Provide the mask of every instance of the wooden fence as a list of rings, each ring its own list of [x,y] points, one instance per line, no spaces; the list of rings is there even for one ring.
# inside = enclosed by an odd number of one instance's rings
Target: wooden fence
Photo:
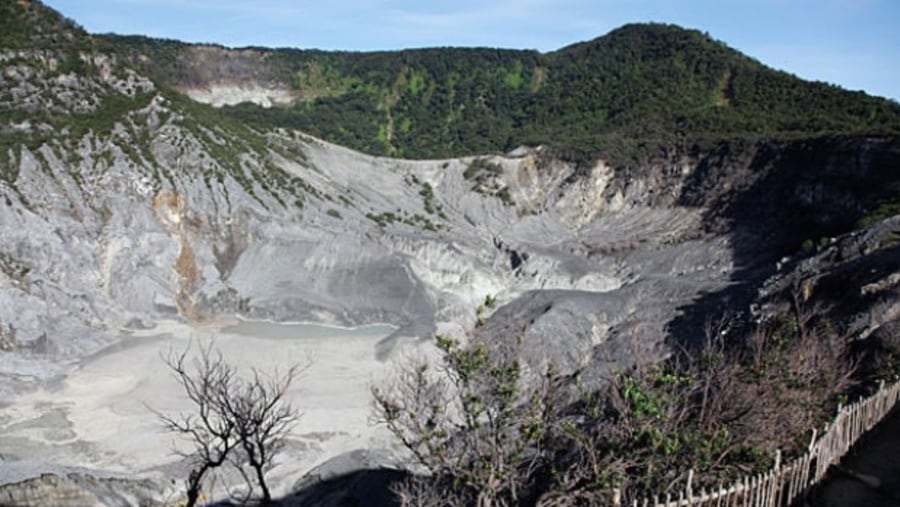
[[[764,507],[789,505],[809,488],[821,480],[830,466],[840,460],[863,434],[870,430],[890,413],[900,397],[900,382],[896,382],[886,388],[883,381],[877,392],[870,396],[846,407],[840,407],[833,421],[825,427],[819,437],[814,429],[808,451],[784,465],[778,453],[773,468],[766,473],[742,478],[728,487],[721,487],[716,491],[692,490],[693,471],[689,472],[686,488],[677,494],[632,501],[632,507]]]

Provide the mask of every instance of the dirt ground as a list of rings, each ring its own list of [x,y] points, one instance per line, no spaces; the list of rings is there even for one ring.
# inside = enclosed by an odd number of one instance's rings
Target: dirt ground
[[[814,490],[807,502],[811,507],[900,507],[900,408],[895,408],[893,413],[862,440],[853,451],[844,458],[838,467],[833,467],[827,479]]]

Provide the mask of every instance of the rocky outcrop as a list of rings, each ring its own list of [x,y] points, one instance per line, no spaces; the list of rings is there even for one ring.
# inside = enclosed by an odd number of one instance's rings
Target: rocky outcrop
[[[251,49],[231,50],[215,46],[196,45],[187,47],[181,56],[179,63],[185,71],[179,86],[179,90],[193,99],[216,106],[232,105],[247,101],[264,107],[291,104],[298,99],[298,93],[280,79],[282,73],[274,66],[267,63],[272,59],[277,59],[277,55],[270,52]]]
[[[900,142],[891,138],[827,138],[757,144],[743,150],[736,150],[727,145],[702,160],[685,185],[680,204],[702,206],[708,209],[705,219],[709,230],[734,233],[742,231],[752,234],[770,254],[781,255],[797,250],[804,240],[818,241],[822,237],[836,236],[853,229],[859,219],[881,202],[896,197],[900,191],[900,175],[896,170],[900,157]],[[748,249],[746,257],[763,253],[762,249]]]
[[[86,506],[125,507],[139,505],[148,507],[166,505],[161,499],[161,493],[156,485],[147,480],[142,481],[116,478],[98,478],[84,474],[71,473],[64,476],[52,474],[44,474],[39,477],[12,484],[0,485],[0,505],[22,507],[67,506]]]
[[[364,505],[376,507],[391,507],[399,504],[391,488],[399,485],[410,476],[403,468],[403,462],[385,451],[361,450],[337,456],[318,466],[309,472],[292,487],[293,493],[279,500],[286,506],[309,506],[336,507],[346,505]]]
[[[782,259],[776,272],[760,287],[755,311],[762,319],[777,312],[788,302],[793,302],[829,321],[862,343],[874,336],[874,341],[887,339],[891,342],[895,340],[896,327],[900,319],[900,256],[900,217],[895,216],[853,233],[830,239],[814,247],[813,251]],[[888,348],[895,347],[889,342]]]

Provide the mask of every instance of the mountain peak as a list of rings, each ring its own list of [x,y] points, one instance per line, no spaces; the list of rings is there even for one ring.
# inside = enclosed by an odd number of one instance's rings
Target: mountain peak
[[[651,22],[637,22],[623,25],[593,39],[572,44],[557,50],[561,52],[580,47],[612,47],[637,43],[644,44],[671,44],[677,47],[683,43],[706,44],[723,44],[713,39],[707,34],[698,30],[684,27],[674,24]]]

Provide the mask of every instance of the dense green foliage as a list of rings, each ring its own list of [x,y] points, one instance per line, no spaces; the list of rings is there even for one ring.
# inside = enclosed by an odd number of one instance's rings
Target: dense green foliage
[[[509,150],[523,144],[544,144],[571,158],[586,160],[599,154],[624,164],[670,148],[702,147],[721,139],[793,138],[839,133],[900,133],[900,104],[822,83],[812,83],[769,68],[698,32],[664,24],[627,25],[593,41],[576,44],[548,54],[514,50],[445,48],[366,53],[281,50],[263,52],[258,64],[263,75],[291,86],[301,99],[295,106],[264,109],[247,103],[227,109],[232,116],[255,125],[293,127],[341,144],[371,153],[420,158],[466,155]],[[178,86],[195,82],[202,67],[186,56],[190,47],[180,43],[142,38],[109,37],[106,41],[149,62],[145,68],[160,80]]]

